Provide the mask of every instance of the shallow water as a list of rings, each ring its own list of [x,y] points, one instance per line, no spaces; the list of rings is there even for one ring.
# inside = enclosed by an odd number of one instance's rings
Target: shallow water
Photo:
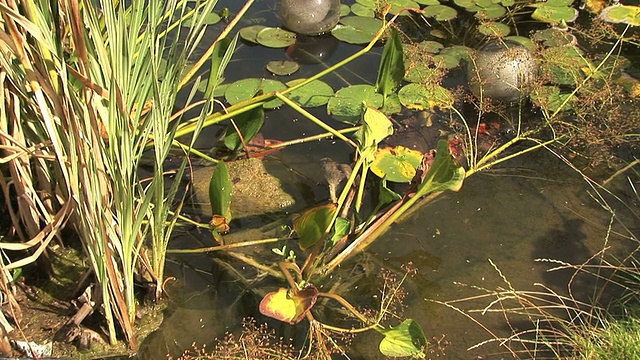
[[[446,193],[391,229],[371,247],[365,256],[356,257],[335,273],[343,282],[355,273],[362,280],[341,294],[355,304],[374,305],[380,283],[376,275],[381,267],[401,274],[401,266],[410,262],[419,272],[404,284],[408,293],[404,318],[413,318],[420,323],[429,338],[444,336],[449,343],[441,359],[498,359],[511,357],[507,350],[494,344],[470,350],[466,349],[493,337],[487,331],[458,312],[429,300],[445,301],[483,294],[482,288],[490,290],[512,287],[519,290],[542,290],[538,283],[564,294],[573,271],[547,272],[553,265],[535,259],[555,259],[575,264],[582,263],[606,245],[611,245],[614,253],[634,244],[613,235],[605,242],[610,216],[586,193],[590,189],[578,174],[547,153],[537,152],[507,163],[501,168],[471,176],[458,193]],[[267,321],[284,336],[298,338],[294,328],[268,320],[258,314],[257,305],[263,293],[279,285],[271,279],[255,278],[261,274],[221,253],[172,256],[167,271],[178,280],[167,289],[172,302],[161,328],[146,339],[141,348],[140,358],[164,358],[166,354],[177,356],[194,343],[209,344],[229,331],[238,331],[242,317],[255,316],[259,322]],[[265,163],[275,162],[291,170],[277,174],[289,192],[297,198],[297,205],[288,212],[252,222],[237,223],[244,239],[259,239],[273,234],[273,228],[249,229],[267,224],[275,219],[289,220],[290,214],[328,200],[329,195],[319,167],[319,160],[329,155],[338,162],[349,162],[351,149],[340,142],[327,140],[289,147],[268,157]],[[284,50],[242,45],[229,68],[227,80],[232,81],[249,76],[267,76],[263,67],[265,58],[277,60],[284,57]],[[287,140],[320,132],[318,128],[289,109],[284,108],[268,113],[264,131],[265,137]],[[325,80],[336,87],[344,86],[344,81],[362,82],[361,75],[370,82],[374,81],[380,49]],[[351,359],[383,359],[376,347],[382,336],[372,332],[357,337],[348,353]],[[180,235],[170,246],[174,248],[214,245],[209,234],[194,231]],[[509,336],[511,331],[500,314],[473,315],[497,336]],[[273,13],[275,1],[259,1],[245,21],[264,18],[265,24],[277,26]],[[592,298],[594,286],[590,278],[578,278],[573,294],[582,299]],[[360,48],[337,43],[337,48],[328,63],[336,62]],[[263,262],[276,261],[270,249],[275,246],[249,250],[249,255],[259,256]],[[467,310],[483,308],[493,299],[455,304]],[[294,78],[316,73],[326,64],[305,65]],[[201,138],[199,145],[204,149],[213,145],[207,142],[218,129],[210,128]],[[310,111],[334,126],[323,107]],[[218,7],[229,6],[234,13],[239,6],[239,1],[221,1]],[[531,324],[525,321],[512,324],[521,329]],[[508,285],[491,263],[490,259],[508,281]],[[357,74],[359,69],[372,69],[367,74]]]

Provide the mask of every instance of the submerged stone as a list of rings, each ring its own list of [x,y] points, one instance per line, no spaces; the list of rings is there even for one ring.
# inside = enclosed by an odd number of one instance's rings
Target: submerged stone
[[[295,204],[294,198],[283,189],[280,180],[268,173],[263,162],[255,157],[226,163],[233,186],[232,190],[231,211],[233,218],[242,218],[281,211]],[[215,166],[209,166],[194,171],[192,181],[194,189],[196,203],[202,207],[203,211],[210,212],[209,185]]]

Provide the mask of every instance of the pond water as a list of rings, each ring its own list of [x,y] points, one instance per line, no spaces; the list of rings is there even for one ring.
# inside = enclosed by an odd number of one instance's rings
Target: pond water
[[[428,337],[443,338],[449,343],[441,359],[499,359],[511,357],[505,348],[491,344],[470,350],[466,349],[493,337],[487,331],[461,314],[431,300],[446,301],[484,294],[482,288],[491,290],[508,287],[490,261],[503,273],[516,290],[543,290],[535,283],[543,283],[555,291],[565,293],[572,271],[547,272],[553,265],[535,259],[555,259],[576,264],[582,263],[604,247],[609,215],[588,194],[589,188],[581,177],[556,158],[544,151],[538,151],[508,162],[502,166],[470,177],[459,192],[444,194],[400,223],[396,224],[363,255],[355,257],[336,272],[334,281],[346,284],[342,295],[356,305],[374,305],[380,283],[377,273],[382,267],[402,276],[402,266],[411,262],[419,271],[406,281],[405,318],[412,318],[420,323]],[[227,331],[238,331],[242,318],[251,316],[268,323],[284,337],[292,337],[300,343],[303,331],[263,318],[256,309],[261,297],[281,284],[226,254],[221,253],[171,256],[167,271],[177,279],[168,288],[171,303],[160,328],[148,337],[141,346],[140,359],[165,358],[166,354],[178,356],[193,344],[211,344],[215,338],[222,338]],[[288,147],[265,158],[267,169],[277,169],[274,173],[296,199],[296,205],[285,213],[236,223],[236,232],[247,240],[264,238],[274,234],[273,221],[289,221],[292,215],[306,208],[328,201],[329,195],[320,167],[320,158],[329,157],[339,162],[349,162],[352,150],[340,141],[324,140]],[[229,82],[251,76],[272,77],[264,70],[265,60],[285,60],[284,50],[241,44],[225,76]],[[266,138],[288,140],[319,133],[320,129],[290,109],[284,107],[268,113],[262,132]],[[348,83],[374,82],[381,48],[376,50],[324,79],[327,83],[340,87]],[[329,40],[325,47],[334,53],[323,57],[326,63],[304,65],[291,79],[314,74],[361,48]],[[373,331],[356,337],[348,353],[350,359],[382,359],[377,345],[383,337]],[[258,1],[239,27],[254,23],[277,26],[276,2]],[[182,248],[214,245],[211,235],[193,230],[179,235],[169,248]],[[473,315],[497,336],[509,336],[511,331],[500,314]],[[257,256],[266,264],[277,259],[270,249],[277,246],[267,246],[237,252],[246,256]],[[574,290],[577,297],[587,299],[593,295],[593,285],[586,279]],[[219,129],[212,126],[201,136],[198,145],[205,150],[212,147],[210,140]],[[482,309],[493,298],[456,304],[465,309]],[[320,107],[309,111],[335,127],[343,126],[326,116],[326,108]],[[617,251],[633,245],[613,235],[608,242]],[[242,4],[238,1],[220,1],[218,7],[227,6],[234,14]],[[532,324],[525,322],[511,324],[521,329]],[[213,38],[222,25],[210,29]],[[349,284],[350,278],[357,278],[357,282]],[[453,77],[452,82],[465,80]]]

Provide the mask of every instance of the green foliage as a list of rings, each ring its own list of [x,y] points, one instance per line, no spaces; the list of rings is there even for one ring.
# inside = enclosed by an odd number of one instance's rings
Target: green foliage
[[[293,227],[299,238],[299,245],[302,250],[304,250],[314,245],[319,241],[325,238],[331,228],[332,221],[337,210],[336,204],[330,203],[332,204],[323,205],[307,210],[294,220]]]
[[[281,288],[277,291],[268,293],[262,298],[259,307],[260,312],[264,315],[293,325],[299,323],[311,309],[315,305],[319,291],[312,285],[310,285],[299,291],[291,291],[285,288]]]
[[[343,88],[337,91],[333,97],[329,99],[327,106],[327,112],[339,120],[350,124],[354,124],[359,122],[362,116],[365,107],[378,108],[383,105],[383,99],[382,95],[375,91],[373,86],[365,84],[359,84]]]
[[[370,42],[378,30],[382,25],[382,21],[375,18],[353,16],[341,18],[340,23],[331,32],[333,36],[342,41],[353,44],[362,44]]]
[[[212,175],[209,186],[209,198],[211,206],[212,215],[218,215],[224,217],[227,222],[231,221],[232,215],[230,210],[232,190],[232,185],[228,168],[224,162],[219,162],[216,166],[216,168]]]
[[[439,140],[436,155],[434,160],[422,183],[420,183],[416,196],[419,197],[425,196],[431,193],[446,190],[457,191],[461,188],[465,177],[465,169],[456,164],[449,152],[449,143],[445,140]]]
[[[225,38],[221,39],[215,44],[211,58],[211,62],[210,75],[204,93],[205,98],[209,99],[213,97],[216,89],[224,80],[224,71],[229,63],[236,47],[238,36],[236,35],[233,39]]]
[[[264,111],[262,107],[257,107],[257,108],[249,110],[235,117],[232,123],[227,126],[224,139],[224,145],[231,150],[236,151],[241,149],[243,144],[248,144],[263,126],[265,117]]]
[[[325,82],[318,80],[313,80],[305,85],[294,90],[287,94],[289,98],[301,106],[306,107],[316,107],[326,105],[334,94],[333,88]],[[286,84],[288,87],[292,87],[306,80],[304,79],[298,79],[290,81]]]
[[[393,357],[406,357],[423,358],[426,356],[425,352],[427,349],[427,339],[419,323],[412,319],[406,319],[399,325],[386,330],[382,330],[384,337],[379,346],[380,352],[386,356]]]
[[[382,94],[383,98],[383,103],[386,103],[388,97],[395,92],[395,91],[400,84],[405,74],[405,69],[403,59],[403,50],[398,31],[396,29],[392,29],[390,38],[387,41],[382,54],[375,88],[378,93]]]

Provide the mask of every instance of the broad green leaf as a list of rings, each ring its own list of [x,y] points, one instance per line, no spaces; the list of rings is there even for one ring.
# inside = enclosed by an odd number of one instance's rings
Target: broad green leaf
[[[212,215],[218,215],[224,217],[227,223],[231,221],[232,214],[230,210],[232,190],[232,185],[229,173],[228,168],[224,162],[220,161],[216,166],[216,168],[212,175],[209,185],[209,198],[211,206]]]
[[[376,108],[382,107],[383,103],[382,95],[378,94],[373,86],[365,84],[359,84],[343,88],[337,91],[334,96],[330,98],[327,107],[327,112],[339,120],[350,124],[354,124],[358,123],[362,116],[363,112],[365,106]]]
[[[335,27],[331,32],[333,36],[342,41],[354,44],[362,44],[369,43],[377,32],[383,25],[381,20],[373,18],[354,16],[351,16],[340,19],[340,24]]]
[[[379,149],[375,154],[375,158],[370,167],[371,171],[379,177],[392,182],[410,182],[416,174],[416,170],[422,161],[423,155],[421,152],[401,146]]]
[[[615,23],[621,23],[628,24],[634,26],[640,26],[640,6],[623,5],[615,5],[607,7],[601,12],[600,17],[608,22]]]
[[[315,80],[287,94],[288,97],[295,102],[304,107],[316,107],[326,105],[330,99],[334,94],[332,87],[320,80]],[[305,80],[306,79],[297,79],[286,83],[287,87],[291,87]]]
[[[386,102],[387,97],[394,92],[401,82],[404,76],[405,70],[403,59],[403,53],[402,44],[397,29],[392,28],[390,37],[384,47],[378,72],[378,75],[376,83],[376,91],[383,95],[383,103]]]
[[[419,324],[414,319],[407,319],[397,326],[383,331],[384,337],[379,346],[380,352],[386,356],[393,357],[407,357],[422,358],[426,357],[425,350],[427,350],[428,343],[424,332]]]
[[[446,21],[454,19],[457,15],[457,11],[454,8],[444,5],[437,4],[439,5],[431,5],[427,6],[424,10],[424,15],[429,17],[433,17],[439,21]]]
[[[378,198],[378,203],[375,209],[372,213],[378,213],[379,209],[388,204],[394,201],[399,201],[402,197],[401,195],[393,191],[387,187],[387,183],[384,179],[380,182]]]
[[[236,46],[238,36],[236,35],[232,40],[228,38],[223,38],[215,44],[211,60],[211,66],[209,79],[206,86],[205,94],[205,98],[209,99],[213,97],[216,89],[224,79],[223,75],[226,68],[230,61]]]
[[[299,240],[299,245],[302,250],[305,250],[315,244],[326,236],[333,217],[337,209],[337,205],[333,203],[308,209],[293,221],[293,230],[297,233]]]
[[[574,99],[570,93],[561,93],[560,87],[554,86],[543,86],[530,95],[532,102],[536,105],[551,112],[554,112],[560,110],[564,111],[571,110]]]
[[[270,79],[247,78],[234,82],[228,86],[225,92],[225,99],[232,105],[251,98],[261,93],[267,93],[273,91],[281,91],[287,88],[282,82]],[[278,99],[273,99],[264,104],[264,109],[271,109],[276,108],[282,105],[282,101]]]
[[[239,33],[242,38],[247,41],[258,44],[257,37],[258,33],[263,30],[267,28],[267,26],[261,25],[253,25],[240,29]]]
[[[256,40],[261,45],[272,48],[285,48],[291,45],[295,44],[296,38],[296,34],[292,32],[279,28],[274,28],[268,27],[261,30],[257,33]]]
[[[351,6],[351,11],[356,15],[362,17],[367,17],[374,18],[375,14],[375,9],[358,3],[356,3]]]
[[[334,225],[334,229],[333,234],[330,240],[330,246],[333,246],[345,236],[349,234],[351,230],[351,221],[342,217],[337,217]]]
[[[316,303],[319,292],[315,286],[310,285],[294,294],[290,294],[291,291],[285,288],[280,288],[278,291],[267,293],[261,301],[259,305],[259,311],[264,315],[293,325],[299,323]]]
[[[348,5],[344,4],[341,4],[340,11],[340,17],[344,17],[348,16],[351,11],[351,9]]]
[[[378,144],[387,137],[393,134],[393,126],[390,120],[380,111],[370,107],[365,110],[362,127],[355,132],[353,136],[355,141],[356,141],[363,156],[371,156],[371,160],[373,160],[373,155],[377,149]]]
[[[197,24],[193,23],[197,20],[198,21],[202,21],[202,25],[212,25],[218,23],[221,19],[221,18],[218,13],[212,11],[208,15],[194,17],[195,15],[188,18],[184,20],[181,24],[183,26],[188,27],[192,27]]]
[[[447,141],[443,139],[438,142],[436,155],[433,162],[428,170],[425,178],[419,186],[416,196],[422,197],[434,192],[447,190],[458,191],[462,186],[465,176],[465,170],[461,166],[457,165],[449,151],[449,145]]]
[[[448,90],[439,85],[419,84],[413,83],[403,87],[398,93],[401,103],[408,108],[423,110],[429,109],[431,110],[437,107],[444,109],[452,107],[455,99],[452,93]]]
[[[416,0],[417,3],[424,5],[435,5],[439,4],[439,1],[437,0]]]
[[[390,115],[399,113],[402,111],[403,107],[399,100],[397,93],[391,93],[387,98],[384,105],[379,109],[382,112],[386,115]]]
[[[537,31],[533,34],[532,38],[538,42],[540,42],[547,47],[558,47],[569,46],[573,43],[577,43],[576,37],[568,32],[555,28],[551,28]]]
[[[510,33],[511,29],[508,25],[498,22],[486,22],[478,26],[478,31],[483,34],[492,37],[496,37],[501,38],[506,36]]]
[[[275,75],[282,76],[287,76],[292,74],[299,70],[301,66],[297,62],[293,61],[271,61],[266,65],[266,69]]]
[[[506,9],[502,6],[495,4],[494,5],[484,8],[478,11],[475,16],[480,19],[489,20],[498,19],[502,17],[506,14]]]
[[[549,23],[554,24],[573,22],[577,18],[578,14],[578,10],[568,6],[552,6],[547,3],[537,3],[530,6],[537,7],[531,15],[533,19]]]
[[[234,121],[241,133],[245,142],[246,143],[250,142],[253,137],[259,132],[263,125],[265,116],[264,111],[262,107],[257,107],[257,108],[247,111],[239,115],[234,117]],[[230,123],[227,127],[225,132],[224,143],[226,147],[233,151],[236,151],[242,148],[242,142],[234,126]]]

